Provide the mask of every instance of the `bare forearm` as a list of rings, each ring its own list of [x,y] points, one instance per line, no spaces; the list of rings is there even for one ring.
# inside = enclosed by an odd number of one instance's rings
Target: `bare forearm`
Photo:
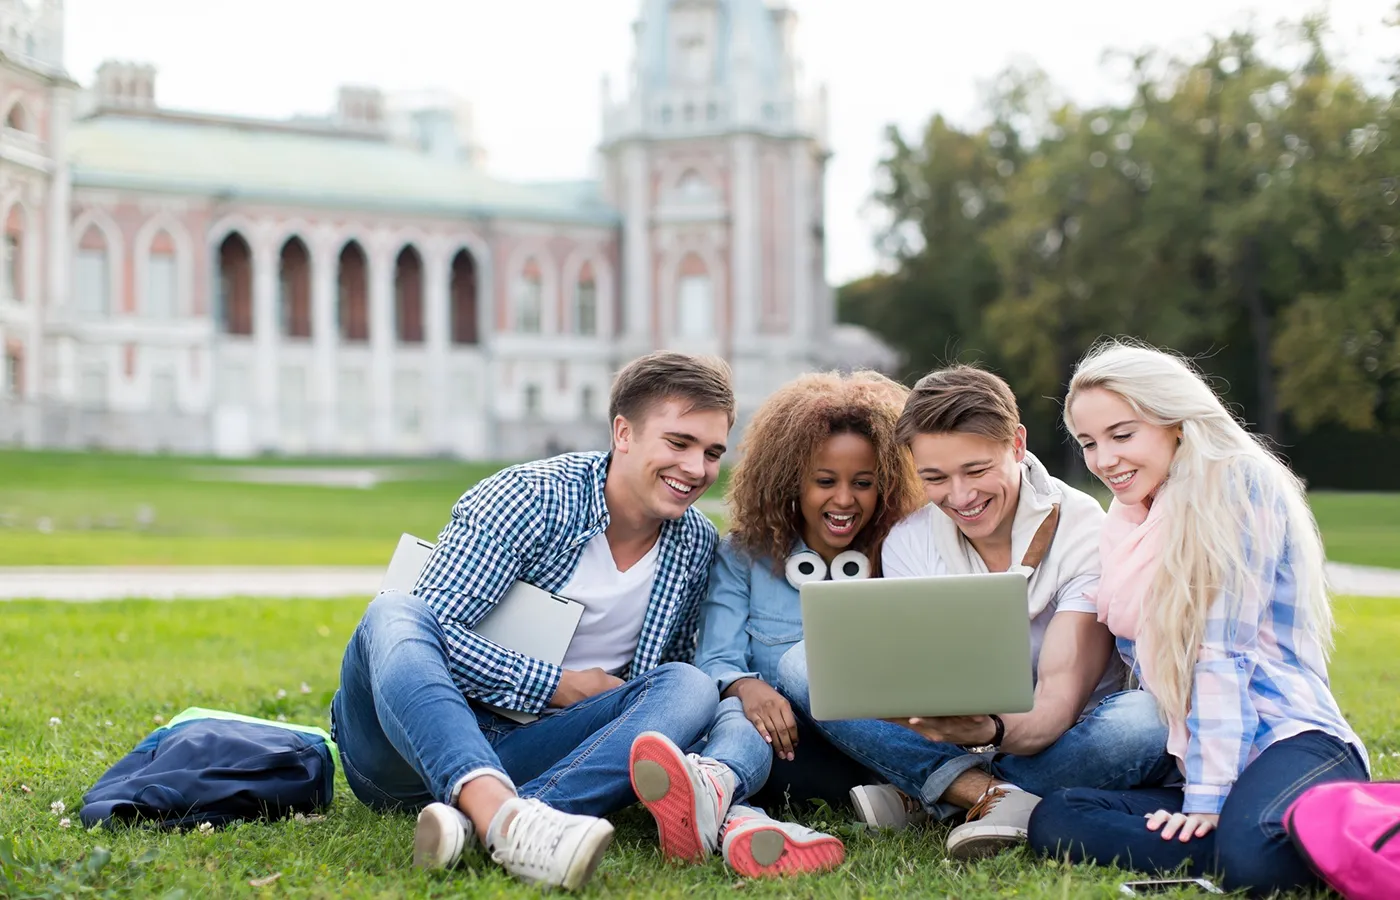
[[[1029,713],[1004,715],[1005,733],[1001,746],[1001,751],[1018,756],[1028,756],[1036,754],[1050,746],[1075,724],[1078,710],[1067,709],[1067,704],[1037,697],[1037,703]]]

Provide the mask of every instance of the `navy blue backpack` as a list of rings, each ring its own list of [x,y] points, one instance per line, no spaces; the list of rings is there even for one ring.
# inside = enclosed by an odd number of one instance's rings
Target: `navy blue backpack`
[[[293,726],[214,711],[190,709],[150,735],[110,768],[84,796],[80,819],[86,828],[101,824],[147,822],[168,827],[189,827],[209,823],[215,826],[236,821],[280,818],[297,813],[312,813],[331,804],[337,751],[322,729]]]

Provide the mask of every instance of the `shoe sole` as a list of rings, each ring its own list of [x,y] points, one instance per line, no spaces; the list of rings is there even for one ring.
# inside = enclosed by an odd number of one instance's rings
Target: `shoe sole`
[[[794,841],[780,827],[758,827],[737,836],[729,849],[727,861],[736,872],[747,877],[767,877],[825,872],[835,868],[844,861],[845,847],[839,839],[827,835],[811,841]]]
[[[634,741],[630,754],[629,767],[633,790],[657,822],[661,852],[665,857],[695,862],[704,860],[706,853],[695,818],[696,796],[683,757],[674,745],[663,737],[643,734]]]
[[[419,813],[415,831],[413,861],[415,867],[426,869],[437,869],[446,868],[459,860],[469,840],[461,827],[448,827],[436,810],[426,808]],[[444,854],[443,846],[445,841],[450,841],[454,846]]]
[[[561,882],[561,887],[571,891],[580,889],[591,879],[605,854],[614,836],[614,827],[607,821],[599,818],[586,832],[572,858]]]
[[[966,861],[980,859],[996,855],[1025,842],[1028,834],[1023,830],[1007,826],[988,826],[975,833],[949,840],[946,848],[948,856],[954,859]]]

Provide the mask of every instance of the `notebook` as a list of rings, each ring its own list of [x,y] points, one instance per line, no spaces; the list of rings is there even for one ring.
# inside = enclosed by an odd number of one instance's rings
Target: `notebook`
[[[482,637],[508,649],[558,665],[562,663],[579,623],[584,608],[582,604],[549,592],[523,581],[516,581],[496,606],[472,630]],[[379,593],[392,590],[411,592],[435,545],[405,532],[401,537],[380,586]],[[521,723],[535,721],[537,715],[487,705],[497,714]]]

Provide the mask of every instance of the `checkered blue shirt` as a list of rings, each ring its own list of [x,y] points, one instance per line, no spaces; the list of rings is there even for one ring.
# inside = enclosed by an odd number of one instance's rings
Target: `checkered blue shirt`
[[[559,666],[512,651],[479,636],[471,630],[518,579],[557,593],[571,580],[587,543],[607,528],[610,520],[603,493],[611,455],[596,452],[567,454],[507,468],[473,486],[457,502],[413,591],[431,607],[446,634],[450,673],[463,695],[490,705],[528,712],[541,712],[556,691],[562,672]],[[656,576],[633,659],[625,678],[636,677],[664,662],[693,660],[699,603],[705,594],[717,537],[713,523],[692,507],[680,519],[662,523]]]
[[[1289,542],[1282,539],[1281,545],[1263,549],[1267,554],[1260,567],[1263,576],[1249,579],[1249,589],[1239,598],[1221,596],[1208,611],[1200,654],[1195,667],[1190,708],[1185,723],[1174,723],[1168,748],[1177,756],[1185,778],[1183,811],[1218,815],[1238,775],[1270,745],[1308,731],[1321,731],[1355,747],[1369,767],[1365,747],[1347,722],[1330,690],[1324,649],[1303,625]],[[1142,677],[1135,641],[1119,637],[1116,641],[1120,653],[1138,679]],[[1247,547],[1250,557],[1257,548]]]

